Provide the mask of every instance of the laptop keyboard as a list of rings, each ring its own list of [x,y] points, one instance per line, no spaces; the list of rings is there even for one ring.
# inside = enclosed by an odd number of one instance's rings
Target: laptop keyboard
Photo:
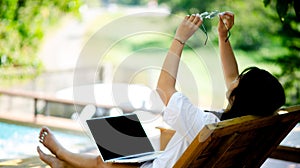
[[[139,163],[147,161],[153,160],[159,156],[162,152],[163,151],[155,151],[157,152],[152,152],[140,154],[132,156],[131,156],[124,158],[116,160],[112,161],[114,162],[119,163]]]

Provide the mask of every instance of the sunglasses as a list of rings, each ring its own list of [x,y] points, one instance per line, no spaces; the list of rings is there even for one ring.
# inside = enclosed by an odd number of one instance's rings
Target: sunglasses
[[[199,14],[202,20],[208,19],[212,19],[219,15],[221,13],[217,10],[211,12],[207,12],[207,11],[200,14]],[[227,26],[221,18],[221,20],[227,30],[228,34],[227,39],[226,37],[225,41],[226,43],[231,35],[229,28]],[[205,27],[203,23],[201,26],[202,26],[202,29],[206,36],[206,39],[204,45],[206,45],[208,39],[208,35]]]

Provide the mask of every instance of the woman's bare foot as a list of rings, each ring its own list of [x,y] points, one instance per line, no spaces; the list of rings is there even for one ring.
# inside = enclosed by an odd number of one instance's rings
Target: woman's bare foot
[[[65,150],[61,145],[56,139],[54,135],[49,128],[45,127],[43,127],[40,132],[39,139],[40,139],[39,141],[54,154],[57,158],[62,159],[60,156],[62,156],[62,152]]]
[[[71,167],[69,166],[63,161],[62,161],[55,157],[50,155],[48,155],[41,151],[42,150],[38,147],[37,146],[37,151],[41,160],[53,168],[62,168]]]

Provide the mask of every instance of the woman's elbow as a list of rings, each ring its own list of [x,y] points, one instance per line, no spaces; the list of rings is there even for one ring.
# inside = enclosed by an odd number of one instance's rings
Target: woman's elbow
[[[157,86],[156,90],[164,104],[167,105],[171,97],[176,91],[176,89],[174,88],[168,88],[166,89],[165,87],[165,89],[158,87]]]

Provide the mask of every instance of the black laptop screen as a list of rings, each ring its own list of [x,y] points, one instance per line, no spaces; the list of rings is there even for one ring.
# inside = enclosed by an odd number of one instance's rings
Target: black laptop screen
[[[141,153],[150,152],[154,151],[154,150],[136,114],[126,115],[122,116],[101,118],[95,119],[87,120],[87,122],[94,138],[104,161],[120,157],[132,155]]]

